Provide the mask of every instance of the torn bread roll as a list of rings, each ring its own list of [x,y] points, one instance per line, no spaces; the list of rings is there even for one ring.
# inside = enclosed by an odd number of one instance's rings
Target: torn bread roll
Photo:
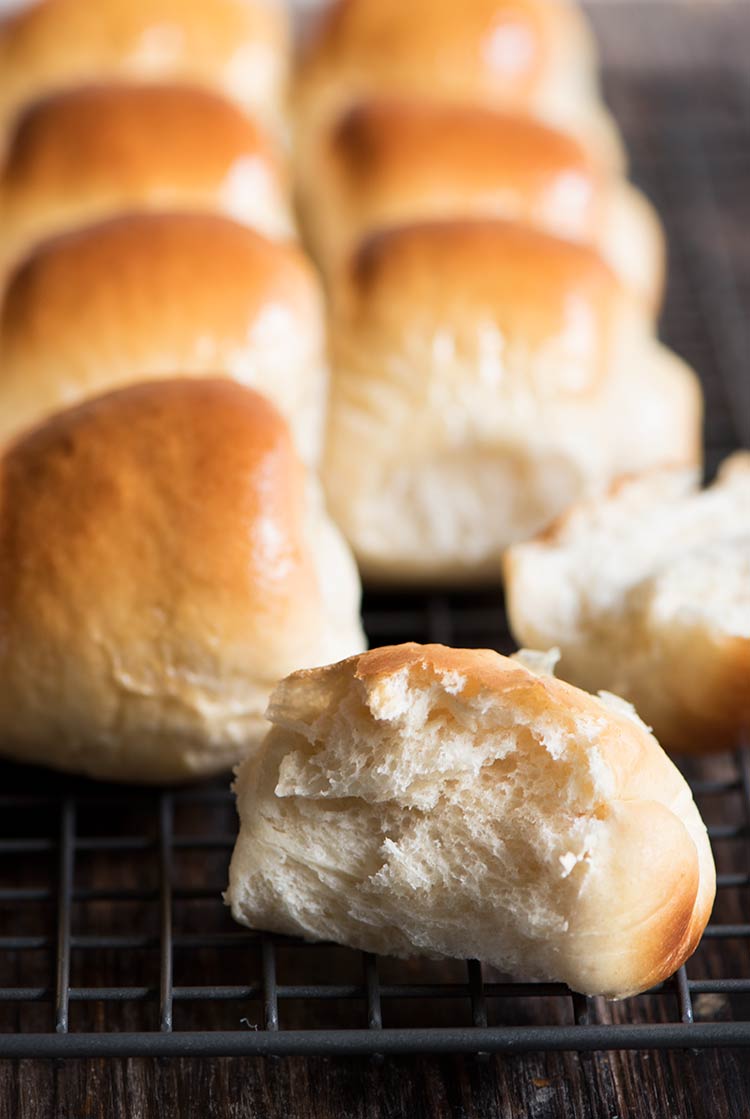
[[[638,190],[596,160],[579,141],[528,116],[505,114],[482,107],[383,98],[358,104],[321,138],[310,173],[298,185],[303,222],[312,251],[327,273],[340,266],[362,238],[380,229],[423,219],[492,217],[520,222],[597,248],[621,279],[654,311],[661,303],[665,271],[665,244],[660,222],[652,206]]]
[[[426,98],[444,103],[471,104],[529,114],[580,138],[603,162],[620,169],[625,165],[622,139],[599,95],[596,48],[582,11],[570,0],[473,0],[469,3],[441,0],[340,0],[325,14],[302,55],[294,93],[297,134],[303,168],[318,136],[352,105],[364,99],[381,96]]]
[[[263,129],[226,98],[197,85],[118,84],[79,87],[38,101],[23,113],[12,137],[0,179],[0,272],[44,237],[126,211],[201,210],[220,212],[273,238],[285,239],[294,236],[286,172],[275,143]]]
[[[563,981],[584,994],[623,997],[646,989],[671,975],[695,949],[709,916],[715,892],[714,866],[707,834],[685,781],[629,706],[615,697],[595,698],[544,674],[544,658],[531,658],[532,668],[493,652],[410,645],[378,649],[327,668],[296,673],[276,688],[267,714],[273,726],[262,746],[239,770],[236,788],[241,827],[232,861],[227,899],[237,920],[254,928],[336,942],[379,954],[474,958],[519,977]]]
[[[696,473],[678,469],[657,471],[619,482],[606,497],[576,506],[539,539],[510,550],[504,561],[511,626],[518,640],[561,648],[561,675],[584,688],[615,690],[633,702],[668,750],[697,753],[735,749],[750,733],[750,454],[737,454],[726,462],[715,484],[701,491]]]
[[[314,464],[319,456],[328,387],[321,288],[312,267],[296,246],[272,242],[255,231],[220,216],[205,214],[147,214],[121,216],[42,243],[10,277],[0,312],[0,439],[5,439],[61,407],[125,384],[164,376],[224,374],[267,395],[288,420],[304,460]]]
[[[279,127],[284,108],[290,53],[290,30],[285,5],[275,0],[93,0],[33,0],[27,6],[0,19],[0,147],[4,146],[18,114],[27,103],[53,92],[92,82],[120,79],[140,81],[189,81],[218,90],[274,127]]]
[[[359,620],[359,582],[351,555],[324,511],[316,483],[306,475],[282,418],[263,397],[230,381],[186,379],[143,384],[103,396],[60,414],[10,446],[0,460],[0,748],[5,756],[111,780],[166,783],[223,771],[255,747],[266,728],[264,709],[275,682],[295,668],[329,661],[365,647]]]
[[[426,223],[389,230],[368,240],[332,288],[330,339],[332,383],[323,473],[332,514],[353,546],[367,578],[378,581],[462,582],[497,577],[503,549],[536,533],[577,498],[602,491],[619,473],[673,461],[694,464],[700,460],[702,397],[695,374],[655,340],[651,318],[593,250],[521,226],[495,221]]]

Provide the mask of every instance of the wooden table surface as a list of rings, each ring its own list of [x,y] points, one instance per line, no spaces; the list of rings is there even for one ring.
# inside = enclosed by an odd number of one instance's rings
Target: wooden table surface
[[[538,1054],[480,1061],[468,1058],[399,1058],[379,1063],[358,1059],[303,1059],[129,1060],[45,1062],[0,1062],[0,1119],[188,1119],[194,1115],[204,1119],[397,1119],[496,1119],[514,1117],[536,1119],[703,1119],[750,1119],[750,1050],[718,1052],[662,1052]],[[608,65],[616,69],[637,66],[658,75],[689,67],[691,81],[699,83],[706,68],[746,70],[750,31],[750,5],[744,2],[700,4],[648,1],[623,4],[597,3],[590,5]],[[680,29],[679,58],[674,37],[663,33],[668,10]]]
[[[3,1119],[237,1119],[481,1119],[745,1119],[750,1115],[750,1054],[745,1051],[717,1053],[649,1053],[532,1055],[515,1058],[495,1058],[485,1065],[467,1058],[393,1059],[380,1066],[364,1060],[289,1059],[285,1060],[72,1061],[56,1065],[25,1061],[0,1068],[0,1114]]]

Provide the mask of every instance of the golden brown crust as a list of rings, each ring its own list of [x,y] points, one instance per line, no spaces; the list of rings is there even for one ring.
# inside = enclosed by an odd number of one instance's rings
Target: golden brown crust
[[[658,306],[663,289],[665,244],[658,217],[644,196],[619,176],[581,140],[526,113],[501,112],[494,106],[446,103],[428,98],[410,98],[389,93],[359,102],[308,145],[303,172],[297,177],[300,214],[311,247],[325,273],[334,273],[363,238],[376,230],[417,221],[483,218],[517,222],[595,247],[624,283],[652,310]]]
[[[376,233],[364,243],[353,259],[350,275],[355,294],[364,300],[397,299],[397,287],[408,309],[410,295],[419,296],[420,289],[429,290],[450,260],[452,276],[460,276],[468,298],[524,310],[540,326],[550,310],[556,319],[560,302],[574,297],[602,311],[619,292],[619,284],[595,251],[510,222],[477,219],[416,223]],[[536,300],[527,299],[533,288]]]
[[[332,72],[345,68],[354,73],[362,66],[403,89],[412,83],[433,93],[475,86],[477,90],[496,91],[504,103],[525,104],[552,67],[554,56],[586,37],[581,15],[572,5],[541,0],[476,0],[470,5],[459,5],[453,0],[413,0],[407,4],[392,0],[343,0],[332,7],[309,46],[303,69],[303,79],[315,71]]]
[[[283,5],[263,0],[191,0],[108,0],[106,5],[93,4],[88,0],[39,0],[0,22],[0,69],[3,79],[0,101],[0,127],[7,128],[23,104],[50,91],[86,82],[115,78],[196,80],[221,88],[247,106],[274,107],[261,101],[279,100],[288,47],[289,29]]]
[[[29,257],[9,281],[0,322],[0,432],[14,431],[66,402],[148,377],[188,374],[226,374],[269,391],[273,399],[275,381],[283,397],[290,376],[311,382],[320,374],[321,296],[312,268],[297,247],[270,241],[254,231],[219,216],[179,214],[124,216],[46,242]],[[279,402],[288,416],[291,400]]]
[[[298,580],[302,594],[311,590],[309,564],[299,544],[304,471],[295,454],[285,422],[262,396],[225,379],[150,382],[97,398],[56,416],[10,446],[3,460],[2,510],[0,517],[2,603],[12,616],[29,611],[34,600],[45,617],[57,612],[73,617],[86,600],[118,602],[118,591],[143,585],[137,557],[158,557],[162,576],[172,579],[175,598],[189,587],[196,592],[208,571],[215,586],[203,585],[204,594],[252,606],[253,615],[273,617],[287,609],[290,590]],[[249,619],[230,609],[223,620],[238,638]],[[151,528],[148,536],[132,536],[132,521]],[[276,525],[278,541],[272,532],[256,533],[255,525]],[[199,603],[184,600],[186,612],[199,611]],[[184,541],[179,551],[165,541]],[[277,572],[286,567],[288,576],[280,582]]]
[[[692,662],[681,666],[682,672],[673,672],[670,679],[671,707],[659,712],[659,730],[670,751],[680,754],[712,754],[734,751],[750,735],[750,640],[746,637],[724,637],[705,635],[705,648],[694,642]]]
[[[592,327],[587,336],[589,376],[597,380],[606,372],[613,317],[623,293],[615,277],[594,250],[512,223],[488,220],[427,222],[381,231],[364,242],[353,258],[349,273],[332,292],[334,318],[390,332],[394,324],[429,319],[436,329],[448,324],[458,330],[464,321],[473,330],[484,319],[500,324],[502,335],[523,337],[525,346],[538,347],[548,339],[571,336],[571,314],[584,315]]]
[[[537,116],[581,137],[609,166],[623,167],[623,150],[617,130],[598,97],[594,44],[581,10],[567,0],[481,0],[468,6],[448,0],[420,0],[402,5],[393,0],[339,0],[321,22],[317,35],[312,36],[299,68],[295,99],[300,136],[303,142],[302,167],[306,168],[308,147],[321,127],[327,127],[346,109],[361,99],[379,95],[416,97],[445,102],[483,105]]]
[[[125,198],[160,189],[218,195],[241,159],[259,161],[275,181],[283,182],[283,167],[275,144],[261,127],[231,102],[208,89],[190,85],[160,84],[128,85],[123,83],[77,87],[42,99],[30,105],[20,117],[11,141],[3,170],[2,189],[6,206],[39,206],[63,193],[95,197],[101,192],[119,194]]]
[[[0,183],[0,267],[9,269],[35,244],[51,236],[124,213],[213,211],[235,219],[275,238],[288,239],[293,233],[287,177],[277,147],[261,126],[224,97],[196,85],[120,84],[84,86],[36,101],[22,115],[10,143]]]
[[[37,328],[43,317],[45,330],[54,330],[60,345],[60,331],[67,326],[72,336],[82,332],[81,314],[86,315],[86,331],[107,330],[108,321],[137,300],[144,315],[159,321],[164,312],[158,301],[166,299],[178,306],[185,322],[200,316],[206,329],[241,339],[266,309],[282,305],[304,321],[315,317],[319,307],[313,270],[297,247],[278,244],[222,216],[203,214],[161,214],[157,215],[125,215],[48,241],[24,261],[9,284],[2,311],[2,335],[15,339],[19,333],[38,339]],[[152,323],[130,322],[131,333],[149,332]]]
[[[260,395],[225,380],[179,380],[134,386],[96,399],[59,415],[10,446],[0,464],[0,726],[5,750],[15,756],[108,776],[160,781],[223,768],[258,735],[264,693],[290,665],[304,663],[321,626],[319,593],[305,526],[305,476],[282,418]]]
[[[671,807],[663,803],[658,773],[650,772],[653,756],[645,755],[641,762],[644,773],[650,773],[651,790],[628,790],[601,810],[600,818],[607,832],[607,843],[597,862],[595,879],[571,917],[568,930],[575,938],[579,966],[595,978],[589,990],[597,991],[599,975],[611,973],[609,993],[620,997],[650,988],[671,976],[694,951],[709,918],[715,894],[714,870],[709,843],[695,806],[689,801]],[[613,911],[618,914],[613,928]]]
[[[635,931],[644,957],[650,955],[653,961],[651,969],[644,977],[644,986],[654,986],[672,976],[695,951],[709,918],[713,900],[707,907],[701,903],[701,868],[698,859],[688,851],[684,860],[670,858],[664,869],[663,892],[658,913],[653,922],[653,927]],[[641,826],[653,830],[655,826],[654,812],[652,804],[643,804]]]
[[[368,211],[368,200],[377,200],[384,209],[397,208],[400,198],[414,205],[435,193],[449,196],[484,191],[486,198],[510,192],[522,209],[517,218],[536,224],[563,189],[576,198],[569,217],[571,235],[591,235],[597,226],[600,195],[607,183],[607,176],[577,140],[530,117],[497,112],[478,106],[444,105],[415,101],[379,99],[358,104],[345,114],[330,135],[329,153],[340,178],[339,186],[350,205]]]

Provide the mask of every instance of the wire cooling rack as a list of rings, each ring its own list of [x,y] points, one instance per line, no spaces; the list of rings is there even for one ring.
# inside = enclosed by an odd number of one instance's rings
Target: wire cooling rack
[[[0,1056],[377,1054],[445,1051],[471,1053],[750,1045],[750,756],[747,751],[685,768],[711,834],[720,879],[715,913],[695,957],[674,978],[648,994],[613,1005],[572,995],[563,985],[511,982],[474,962],[397,961],[247,931],[233,924],[220,900],[237,823],[226,783],[160,793],[102,786],[3,764],[0,772]],[[750,445],[750,380],[744,307],[750,303],[750,240],[746,229],[750,194],[750,115],[747,91],[732,74],[704,71],[698,82],[693,74],[652,77],[630,73],[611,74],[608,93],[628,138],[635,177],[655,200],[667,223],[672,252],[670,293],[663,334],[703,375],[708,401],[708,468],[737,445]],[[364,607],[372,644],[411,640],[511,649],[500,594],[368,595]]]

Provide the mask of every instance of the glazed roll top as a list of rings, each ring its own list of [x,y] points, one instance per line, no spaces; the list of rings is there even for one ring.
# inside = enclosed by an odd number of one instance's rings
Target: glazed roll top
[[[0,181],[0,269],[44,237],[124,211],[204,209],[225,214],[276,238],[292,237],[294,228],[287,196],[287,175],[275,143],[261,127],[227,99],[207,89],[191,85],[117,84],[80,87],[41,99],[22,113],[12,137]]]
[[[174,375],[223,374],[265,393],[288,419],[304,459],[315,462],[319,451],[327,387],[320,288],[313,270],[297,247],[270,241],[249,228],[213,214],[123,216],[45,242],[11,275],[0,315],[0,437],[5,438],[59,408],[100,392],[139,380]]]
[[[349,552],[323,511],[315,485],[307,478],[281,416],[261,396],[229,381],[184,379],[133,386],[61,413],[10,446],[0,461],[0,736],[3,752],[25,761],[41,762],[99,777],[144,781],[176,780],[222,770],[247,753],[263,731],[266,700],[276,680],[295,667],[324,663],[364,645],[358,617],[358,580]]]
[[[660,300],[664,275],[664,243],[657,216],[643,196],[603,165],[577,139],[530,117],[499,112],[481,107],[380,97],[355,106],[339,120],[317,147],[314,170],[299,184],[306,231],[316,257],[330,273],[367,233],[396,224],[431,218],[497,217],[519,222],[598,247],[620,277],[653,308]]]
[[[53,91],[84,83],[115,79],[195,81],[223,92],[245,108],[276,124],[281,116],[288,67],[289,31],[284,5],[271,0],[125,0],[39,0],[0,21],[0,143],[4,143],[16,115],[26,102]]]
[[[701,395],[694,374],[655,342],[648,315],[593,250],[512,223],[475,221],[426,223],[393,229],[367,241],[333,287],[331,319],[332,396],[325,473],[331,507],[369,575],[401,579],[495,574],[501,548],[543,526],[579,494],[598,490],[620,471],[667,461],[695,462],[700,456]]]
[[[464,4],[448,0],[339,0],[324,19],[301,64],[295,102],[301,131],[309,132],[329,123],[357,100],[377,95],[426,97],[447,102],[482,104],[531,114],[580,135],[602,158],[619,167],[624,160],[617,131],[598,98],[594,45],[581,11],[566,0],[477,0]]]

